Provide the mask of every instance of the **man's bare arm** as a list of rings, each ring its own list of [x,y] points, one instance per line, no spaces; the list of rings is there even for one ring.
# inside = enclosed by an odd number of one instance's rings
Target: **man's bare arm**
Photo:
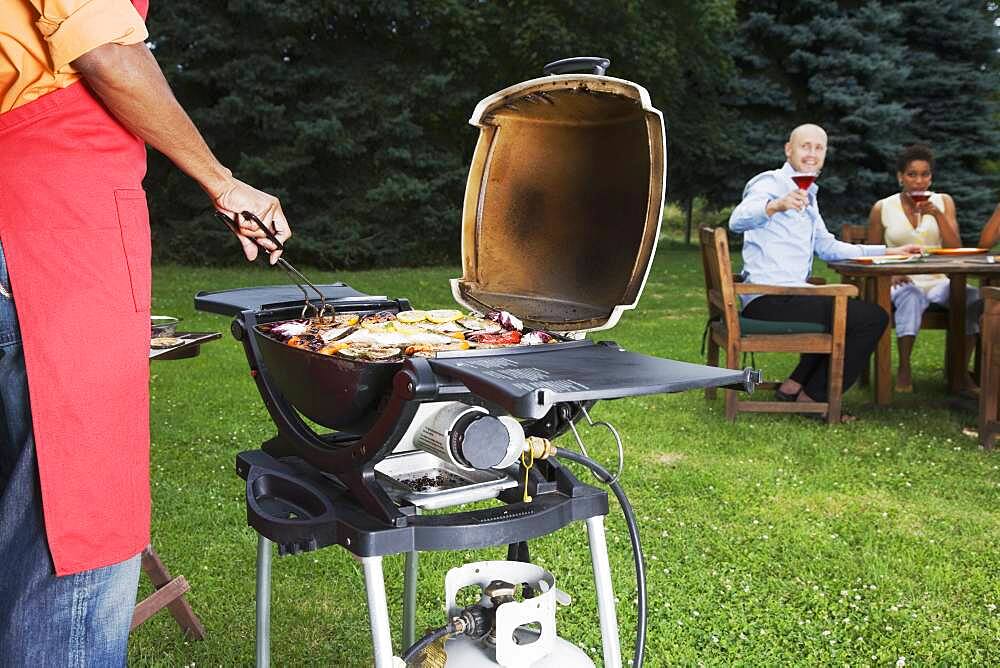
[[[179,168],[199,183],[219,210],[230,213],[246,210],[253,212],[266,223],[273,225],[277,237],[281,242],[292,236],[277,198],[255,189],[233,177],[231,172],[218,161],[187,114],[175,98],[158,65],[146,45],[141,43],[132,45],[105,44],[90,51],[72,62],[73,66],[119,121],[148,144],[165,155]],[[258,250],[253,239],[260,239],[263,246],[273,250],[273,245],[251,224],[241,229],[240,241],[249,260],[255,258]],[[280,252],[271,252],[271,262],[275,262]]]

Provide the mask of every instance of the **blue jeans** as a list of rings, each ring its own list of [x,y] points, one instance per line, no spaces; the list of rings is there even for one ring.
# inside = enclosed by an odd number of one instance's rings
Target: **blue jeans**
[[[140,560],[139,555],[113,565],[57,578],[47,544],[29,402],[26,371],[14,300],[0,293],[0,664],[6,667],[118,667],[126,664],[128,635],[136,597]],[[3,251],[0,246],[0,281],[6,291],[10,288]]]

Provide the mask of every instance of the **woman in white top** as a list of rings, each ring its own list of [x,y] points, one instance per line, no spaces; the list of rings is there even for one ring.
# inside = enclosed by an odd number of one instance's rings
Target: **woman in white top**
[[[945,193],[931,193],[929,198],[917,202],[910,194],[930,190],[934,160],[932,151],[925,145],[914,145],[903,150],[897,159],[897,177],[902,192],[878,201],[871,209],[868,228],[869,243],[884,243],[892,246],[913,243],[926,247],[960,247],[961,243],[953,199]],[[891,291],[899,353],[899,364],[896,386],[898,392],[912,392],[911,354],[924,312],[932,302],[947,307],[949,298],[949,279],[941,274],[893,276]],[[978,330],[978,304],[967,309],[966,335],[970,338],[965,348],[971,353],[974,349],[974,338]],[[979,298],[979,291],[967,286],[967,302],[973,305]],[[968,382],[970,389],[976,386],[969,377]]]

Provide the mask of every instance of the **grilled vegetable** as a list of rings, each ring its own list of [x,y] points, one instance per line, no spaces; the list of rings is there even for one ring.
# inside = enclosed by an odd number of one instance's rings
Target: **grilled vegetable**
[[[353,327],[341,327],[337,328],[334,328],[321,331],[318,335],[324,342],[329,343],[338,339],[351,332],[356,328]]]
[[[389,360],[401,357],[403,351],[397,347],[381,347],[377,348],[369,348],[363,355],[364,358],[372,361],[389,361]]]
[[[270,329],[271,333],[285,339],[305,333],[308,328],[308,323],[300,320],[293,320],[273,325]]]
[[[441,334],[451,334],[457,332],[464,332],[465,328],[455,321],[450,321],[442,323],[422,322],[415,326],[425,330]]]
[[[349,327],[358,324],[359,320],[359,316],[356,314],[336,314],[333,319],[333,325],[337,327]]]
[[[464,341],[456,341],[451,343],[435,344],[418,344],[407,347],[405,351],[407,355],[415,355],[419,353],[432,354],[439,352],[462,350],[466,350],[470,348],[469,343]],[[420,355],[424,357],[429,355]]]
[[[521,339],[521,343],[525,345],[534,345],[550,343],[555,341],[555,337],[543,331],[531,331],[531,332],[524,334]]]
[[[467,338],[473,341],[477,344],[494,345],[515,345],[520,343],[522,337],[519,331],[514,330],[497,334],[487,334],[481,333],[468,335]]]
[[[322,354],[327,355],[333,356],[339,351],[347,347],[348,344],[336,342],[328,345],[317,351]]]
[[[423,344],[448,343],[452,341],[451,337],[429,332],[422,332],[418,334],[405,334],[394,332],[375,332],[364,329],[359,329],[342,339],[345,343],[354,344],[362,344],[373,346],[404,347],[408,345]]]
[[[496,322],[473,316],[468,316],[458,320],[457,323],[463,327],[474,332],[497,333],[503,330],[503,326]]]
[[[423,321],[427,319],[427,312],[422,310],[412,310],[408,311],[400,311],[396,316],[398,320],[404,323],[415,323]]]
[[[395,314],[390,311],[381,311],[364,316],[360,322],[362,326],[375,325],[375,324],[391,322],[397,319]]]
[[[486,316],[487,319],[497,322],[506,329],[519,331],[523,330],[523,322],[515,316],[506,311],[490,311]]]

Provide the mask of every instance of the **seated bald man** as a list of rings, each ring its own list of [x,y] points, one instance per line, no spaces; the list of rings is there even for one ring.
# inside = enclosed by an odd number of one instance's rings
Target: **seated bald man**
[[[784,148],[787,161],[780,169],[764,172],[752,178],[745,187],[742,201],[731,214],[729,224],[731,231],[744,233],[742,277],[748,283],[806,287],[814,255],[826,261],[831,261],[892,253],[920,252],[916,245],[887,249],[884,245],[849,244],[837,240],[827,229],[819,210],[816,183],[811,184],[807,190],[801,190],[791,178],[796,173],[819,173],[824,164],[827,148],[827,133],[817,125],[807,124],[794,128]],[[843,385],[845,391],[855,382],[888,323],[888,315],[880,306],[857,300],[848,300]],[[814,322],[832,331],[833,298],[816,296],[743,295],[743,314],[749,318],[773,321]],[[776,398],[785,401],[828,401],[828,356],[820,354],[803,354],[796,368],[776,391]],[[842,419],[850,421],[853,417],[845,414]]]

